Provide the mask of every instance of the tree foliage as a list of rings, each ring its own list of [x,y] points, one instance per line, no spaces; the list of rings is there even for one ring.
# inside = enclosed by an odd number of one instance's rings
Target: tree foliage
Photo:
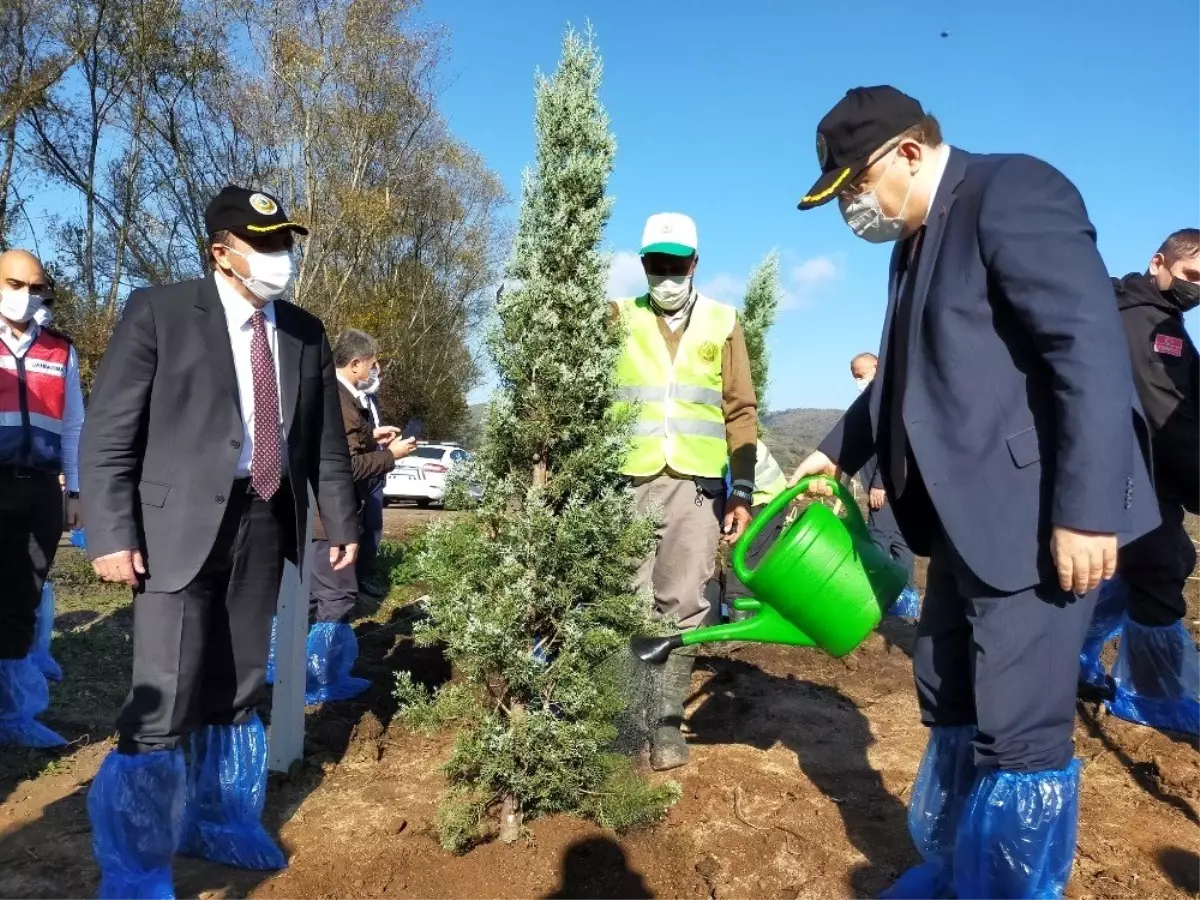
[[[766,345],[766,336],[775,319],[782,294],[779,278],[779,257],[777,251],[771,250],[752,272],[746,290],[741,317],[745,340],[750,361],[753,383],[758,400],[759,418],[760,424],[766,413],[766,393],[769,382],[769,351]]]
[[[618,747],[618,722],[630,701],[628,637],[652,629],[648,601],[631,588],[633,572],[652,547],[653,523],[635,515],[630,493],[620,485],[619,467],[627,451],[632,419],[615,406],[615,365],[624,336],[604,300],[607,260],[597,251],[612,203],[604,194],[616,147],[598,96],[602,65],[590,37],[567,31],[557,72],[536,78],[536,164],[526,175],[508,288],[497,302],[498,323],[487,341],[499,380],[473,477],[485,486],[484,503],[471,514],[432,531],[422,563],[430,589],[429,622],[420,633],[421,642],[442,642],[461,680],[435,697],[434,707],[449,707],[463,728],[446,768],[451,784],[439,821],[444,844],[459,851],[477,840],[486,814],[499,809],[503,838],[512,840],[522,817],[571,810],[618,828],[656,819],[675,798],[675,787],[652,787],[635,774]],[[402,679],[400,699],[412,721],[437,721],[427,702]]]
[[[291,215],[310,225],[313,234],[301,244],[293,299],[320,315],[331,334],[352,325],[379,337],[384,361],[383,412],[396,421],[419,414],[434,437],[452,433],[466,415],[465,395],[480,376],[469,337],[488,313],[505,237],[500,211],[508,198],[477,153],[453,138],[436,109],[440,35],[415,24],[413,0],[9,0],[0,16],[0,44],[10,52],[0,65],[0,236],[53,247],[53,269],[69,302],[59,304],[59,321],[75,334],[83,356],[102,348],[130,288],[198,276],[207,270],[203,208],[220,187],[233,181],[279,195]],[[73,199],[40,221],[20,216],[43,185]]]

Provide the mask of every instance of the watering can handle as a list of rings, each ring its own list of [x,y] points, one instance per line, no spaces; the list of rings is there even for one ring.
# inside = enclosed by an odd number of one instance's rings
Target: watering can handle
[[[868,537],[867,527],[857,503],[850,491],[836,479],[823,475],[804,477],[795,485],[785,490],[767,505],[759,515],[755,516],[746,531],[733,548],[731,562],[736,571],[753,571],[746,565],[746,554],[762,530],[778,515],[785,510],[795,498],[806,491],[810,483],[820,479],[828,482],[834,493],[846,506],[848,526],[862,537]]]

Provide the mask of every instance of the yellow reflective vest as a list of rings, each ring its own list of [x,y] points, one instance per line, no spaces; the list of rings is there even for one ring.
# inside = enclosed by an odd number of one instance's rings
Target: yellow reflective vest
[[[787,480],[782,470],[763,442],[760,439],[757,443],[757,449],[755,475],[755,487],[753,492],[752,507],[758,507],[766,504],[781,494],[787,488]]]
[[[622,467],[623,474],[635,477],[651,477],[668,468],[684,476],[722,478],[728,454],[723,405],[722,359],[725,343],[737,322],[735,309],[698,294],[673,361],[670,355],[647,295],[615,301],[627,333],[625,345],[617,365],[618,402],[640,402],[640,416],[635,425],[631,447]]]

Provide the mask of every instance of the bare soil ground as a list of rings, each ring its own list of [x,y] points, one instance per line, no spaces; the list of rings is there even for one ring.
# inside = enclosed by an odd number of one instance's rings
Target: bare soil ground
[[[905,804],[927,736],[917,720],[909,665],[913,626],[890,620],[849,659],[838,661],[809,650],[754,645],[701,658],[693,678],[686,728],[693,751],[691,764],[670,774],[683,786],[682,798],[663,823],[640,832],[618,835],[564,816],[532,822],[527,840],[512,847],[490,842],[459,858],[440,849],[433,824],[450,734],[427,738],[392,725],[391,672],[405,668],[430,685],[451,675],[437,651],[414,649],[410,639],[415,589],[402,587],[356,622],[363,655],[359,671],[376,682],[362,700],[309,710],[305,759],[286,776],[272,776],[265,820],[287,849],[290,865],[281,873],[246,873],[192,860],[178,861],[179,897],[612,897],[781,898],[874,896],[916,858],[905,829]],[[0,897],[94,896],[96,881],[85,805],[86,789],[111,741],[108,729],[128,683],[130,614],[124,595],[89,584],[76,551],[64,551],[56,573],[61,595],[54,650],[68,676],[56,689],[48,722],[78,743],[61,753],[4,750],[0,757]],[[1200,896],[1200,758],[1195,743],[1108,717],[1091,705],[1080,704],[1076,753],[1085,761],[1078,854],[1068,896],[1078,899]],[[401,539],[440,513],[400,508],[387,513],[387,534]],[[1188,624],[1196,625],[1197,603],[1193,593]]]

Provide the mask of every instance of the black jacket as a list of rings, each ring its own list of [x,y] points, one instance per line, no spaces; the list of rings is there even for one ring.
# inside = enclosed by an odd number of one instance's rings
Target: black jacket
[[[1200,357],[1184,326],[1182,310],[1177,302],[1160,292],[1151,278],[1144,274],[1131,273],[1123,278],[1113,280],[1119,309],[1129,343],[1135,382],[1146,416],[1151,427],[1156,490],[1162,498],[1181,504],[1195,514],[1200,504],[1200,422],[1196,407],[1200,399]]]
[[[243,434],[234,361],[224,312],[212,275],[203,279],[133,291],[112,336],[94,382],[80,449],[81,494],[90,558],[141,547],[148,569],[145,590],[170,593],[183,589],[196,576],[214,544],[234,482]],[[358,541],[357,507],[331,349],[319,318],[281,299],[275,303],[281,407],[300,555],[311,486],[331,541],[340,544]]]

